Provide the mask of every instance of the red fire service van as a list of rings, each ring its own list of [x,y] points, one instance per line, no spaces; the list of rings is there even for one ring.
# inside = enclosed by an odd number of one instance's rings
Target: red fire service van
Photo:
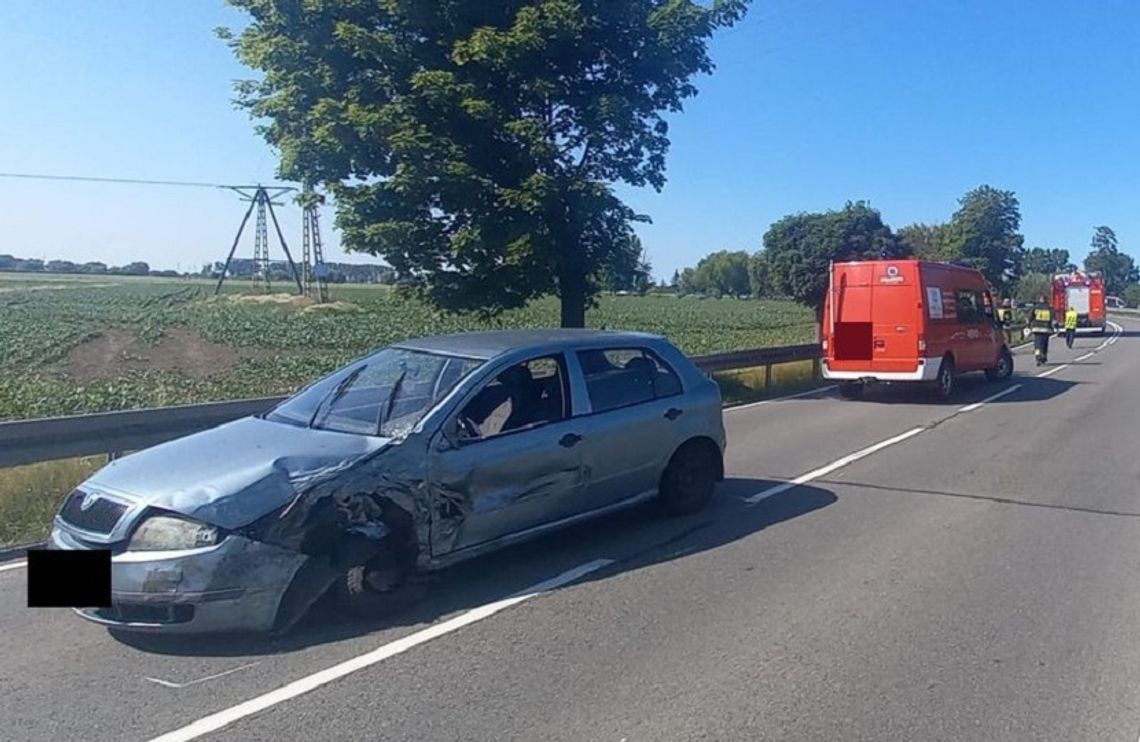
[[[1006,344],[1004,330],[994,315],[994,305],[982,273],[972,268],[954,264],[913,260],[881,260],[832,264],[822,320],[822,373],[825,378],[839,381],[843,397],[860,398],[867,383],[922,383],[931,386],[941,400],[951,397],[956,374],[982,370],[990,380],[1006,379],[1013,373],[1013,357]]]
[[[1092,332],[1103,335],[1106,328],[1106,307],[1103,274],[1099,272],[1090,272],[1075,271],[1054,276],[1052,291],[1052,307],[1055,321],[1059,326],[1063,326],[1064,314],[1071,305],[1078,312],[1078,332]]]

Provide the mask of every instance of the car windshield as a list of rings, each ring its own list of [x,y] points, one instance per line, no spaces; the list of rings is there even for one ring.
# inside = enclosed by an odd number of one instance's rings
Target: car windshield
[[[266,420],[322,430],[397,438],[405,434],[441,399],[460,381],[484,362],[479,360],[397,348],[387,348],[320,380],[284,402],[266,415]]]

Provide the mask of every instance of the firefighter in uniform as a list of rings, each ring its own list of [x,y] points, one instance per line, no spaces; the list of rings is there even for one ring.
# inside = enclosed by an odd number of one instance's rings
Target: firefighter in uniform
[[[1064,316],[1065,341],[1068,348],[1072,348],[1078,324],[1078,312],[1074,307],[1070,306],[1066,309]]]
[[[1052,310],[1045,298],[1041,297],[1031,310],[1029,317],[1029,328],[1034,337],[1034,352],[1037,366],[1047,363],[1049,339],[1054,332]]]

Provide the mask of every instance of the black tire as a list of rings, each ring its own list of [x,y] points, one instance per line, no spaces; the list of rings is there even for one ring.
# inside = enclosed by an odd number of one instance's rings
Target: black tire
[[[662,475],[659,496],[660,505],[668,515],[685,515],[697,512],[705,508],[711,500],[718,476],[717,462],[712,451],[704,446],[693,444],[686,444],[674,454]]]
[[[427,590],[425,585],[409,580],[407,572],[402,569],[371,564],[352,567],[337,579],[332,588],[332,592],[341,608],[355,616],[368,619],[386,618],[397,614],[422,599]]]
[[[940,365],[937,378],[933,383],[933,390],[936,398],[940,401],[948,401],[953,395],[955,384],[955,370],[953,360],[949,357],[945,357]]]
[[[1011,352],[1006,348],[1002,348],[999,353],[997,363],[993,368],[985,370],[986,378],[990,381],[999,381],[1007,379],[1012,375],[1014,368],[1014,361]]]
[[[860,382],[844,382],[839,385],[839,391],[841,396],[847,399],[854,400],[862,399],[864,394],[865,388],[864,384]]]

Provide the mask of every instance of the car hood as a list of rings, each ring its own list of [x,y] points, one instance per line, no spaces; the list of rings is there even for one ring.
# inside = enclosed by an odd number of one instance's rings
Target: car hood
[[[288,503],[302,486],[316,478],[330,475],[391,444],[391,439],[308,429],[249,417],[140,451],[111,462],[80,486],[84,489],[93,488],[121,494],[154,507],[173,511],[225,529],[239,528]]]

